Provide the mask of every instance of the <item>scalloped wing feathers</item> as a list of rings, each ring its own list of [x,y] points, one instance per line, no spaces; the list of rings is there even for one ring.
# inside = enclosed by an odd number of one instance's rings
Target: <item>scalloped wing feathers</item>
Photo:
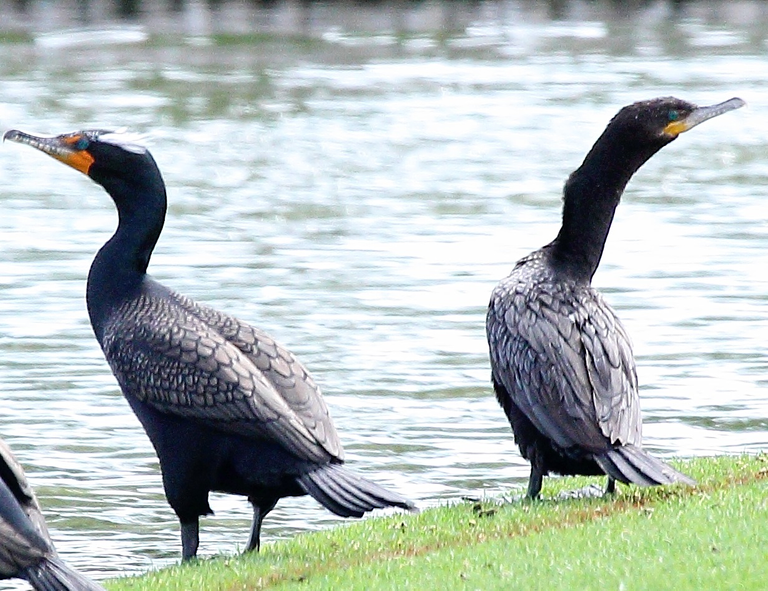
[[[170,298],[154,298],[145,294],[126,303],[106,326],[102,345],[109,363],[123,390],[162,412],[203,421],[220,430],[249,437],[274,439],[301,459],[318,462],[342,458],[341,445],[317,386],[297,360],[263,333],[233,318],[196,304],[190,299],[174,294]]]
[[[343,449],[328,408],[323,398],[319,387],[306,369],[291,352],[281,346],[263,331],[243,322],[236,318],[209,307],[197,304],[185,296],[174,294],[178,301],[184,308],[193,312],[207,324],[215,329],[247,356],[269,381],[277,387],[282,398],[295,414],[299,416],[304,425],[332,456],[340,460],[344,458]]]
[[[519,279],[519,268],[509,278],[501,282],[493,292],[487,318],[487,327],[494,380],[503,385],[516,404],[540,432],[564,448],[576,446],[595,452],[605,451],[615,444],[641,444],[641,423],[635,366],[629,338],[613,311],[596,290],[588,286],[564,283],[554,284],[547,282],[532,283]]]

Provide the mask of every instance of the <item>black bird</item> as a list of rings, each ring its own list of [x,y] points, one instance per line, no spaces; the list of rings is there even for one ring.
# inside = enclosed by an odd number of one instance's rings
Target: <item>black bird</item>
[[[247,496],[255,512],[247,550],[258,549],[262,521],[282,497],[309,494],[334,514],[357,518],[374,509],[390,506],[413,509],[411,501],[345,469],[342,445],[319,389],[302,364],[292,354],[259,329],[215,309],[201,305],[153,280],[146,272],[151,255],[163,227],[167,206],[165,186],[157,165],[148,150],[125,133],[91,130],[51,137],[37,137],[11,129],[3,138],[34,147],[86,174],[108,192],[116,205],[119,220],[116,232],[95,256],[87,280],[87,306],[94,333],[126,398],[152,442],[159,458],[167,500],[180,519],[183,561],[196,556],[199,540],[199,516],[212,513],[208,503],[209,490]]]
[[[613,492],[616,480],[644,486],[681,482],[694,485],[694,481],[642,450],[642,428],[635,363],[628,335],[613,310],[590,284],[598,266],[617,204],[631,176],[652,156],[679,135],[706,120],[746,104],[737,98],[707,108],[669,97],[634,103],[618,111],[578,168],[565,183],[561,231],[551,243],[518,261],[510,275],[499,283],[492,293],[486,320],[494,391],[510,422],[522,456],[532,464],[527,496],[536,499],[541,489],[543,476],[551,472],[567,475],[608,475],[608,493]]]
[[[59,558],[50,537],[38,502],[21,466],[5,442],[0,439],[0,579],[20,578],[30,583],[36,591],[104,591],[103,587],[76,572]]]

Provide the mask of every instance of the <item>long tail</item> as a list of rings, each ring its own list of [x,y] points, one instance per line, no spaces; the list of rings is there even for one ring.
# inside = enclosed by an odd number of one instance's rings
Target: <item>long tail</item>
[[[594,458],[607,475],[626,484],[633,483],[640,486],[650,486],[677,483],[684,483],[690,485],[696,485],[695,481],[686,475],[674,469],[667,464],[649,454],[640,448],[632,445],[625,445],[611,450]]]
[[[105,591],[103,587],[77,572],[67,565],[56,555],[43,560],[35,566],[24,570],[20,576],[29,582],[36,591]]]
[[[302,489],[329,510],[337,515],[345,517],[361,517],[367,512],[377,508],[383,508],[393,506],[413,511],[417,509],[412,502],[396,493],[392,492],[373,482],[356,475],[339,464],[326,464],[296,478]]]

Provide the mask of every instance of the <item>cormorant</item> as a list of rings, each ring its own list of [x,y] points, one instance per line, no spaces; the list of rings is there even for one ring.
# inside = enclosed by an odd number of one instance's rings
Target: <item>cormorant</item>
[[[86,174],[111,194],[119,216],[117,231],[95,256],[87,280],[87,306],[93,331],[126,398],[142,424],[159,457],[166,497],[180,520],[183,561],[196,556],[199,540],[199,516],[209,514],[208,493],[216,491],[247,496],[254,509],[253,523],[246,550],[259,549],[261,523],[280,498],[309,494],[333,513],[346,517],[361,517],[365,512],[389,506],[414,509],[411,501],[355,474],[343,466],[344,450],[318,386],[294,355],[260,330],[232,316],[200,304],[156,282],[146,272],[151,255],[163,227],[167,204],[164,180],[150,152],[129,134],[99,130],[80,131],[55,137],[37,137],[12,129],[3,138],[32,146]]]
[[[510,275],[499,283],[491,295],[486,321],[494,391],[509,420],[522,456],[532,464],[527,493],[529,499],[539,496],[543,477],[551,472],[567,475],[608,475],[607,493],[613,492],[616,480],[644,486],[694,481],[642,450],[642,428],[635,363],[629,338],[617,315],[590,283],[600,261],[614,212],[629,179],[648,159],[683,132],[708,119],[745,105],[738,97],[713,106],[701,107],[669,96],[631,104],[618,111],[578,168],[564,185],[562,226],[554,241],[518,261]]]
[[[81,575],[64,563],[58,555],[51,540],[38,502],[21,466],[6,443],[0,439],[0,579],[19,578],[29,582],[36,591],[104,591],[103,587]]]

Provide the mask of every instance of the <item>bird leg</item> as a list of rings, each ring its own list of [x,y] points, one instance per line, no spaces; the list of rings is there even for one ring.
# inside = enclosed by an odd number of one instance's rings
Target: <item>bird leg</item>
[[[616,482],[614,478],[608,475],[608,479],[606,487],[604,494],[604,496],[613,495],[615,492]]]
[[[542,488],[543,476],[543,472],[537,465],[537,461],[531,461],[531,470],[527,492],[527,497],[532,500],[537,499]]]
[[[245,552],[258,551],[260,548],[260,532],[262,523],[264,518],[276,505],[277,499],[267,501],[259,503],[256,499],[250,498],[249,499],[253,506],[253,521],[250,536],[246,547]]]
[[[544,454],[539,443],[534,443],[528,450],[527,456],[531,465],[531,469],[526,497],[532,500],[537,499],[541,490],[543,481],[543,476],[548,472],[545,468]]]
[[[182,557],[182,561],[186,561],[196,557],[199,543],[199,521],[197,517],[192,522],[181,522]]]

